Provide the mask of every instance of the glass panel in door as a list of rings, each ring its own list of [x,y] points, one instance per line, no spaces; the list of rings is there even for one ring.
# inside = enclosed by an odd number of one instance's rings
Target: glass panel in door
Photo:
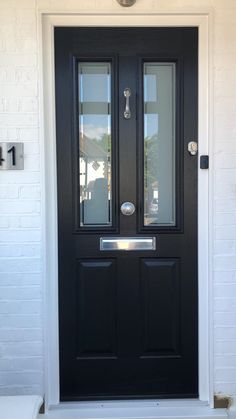
[[[111,181],[112,172],[111,163],[111,64],[108,62],[81,62],[78,64],[79,112],[79,155],[80,177],[80,226],[109,226],[112,224],[111,213],[112,194]]]
[[[143,68],[144,104],[144,226],[174,226],[176,222],[175,198],[176,194],[175,179],[175,77],[175,63],[164,63],[146,62]]]

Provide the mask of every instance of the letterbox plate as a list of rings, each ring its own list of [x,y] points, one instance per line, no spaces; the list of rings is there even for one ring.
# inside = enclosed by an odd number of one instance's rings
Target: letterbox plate
[[[100,250],[103,251],[141,251],[156,250],[156,238],[154,237],[105,237],[107,238],[101,237],[100,240]]]

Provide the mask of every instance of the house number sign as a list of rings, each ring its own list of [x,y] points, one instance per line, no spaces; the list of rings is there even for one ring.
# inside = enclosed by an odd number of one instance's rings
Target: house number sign
[[[24,147],[23,143],[13,143],[8,142],[6,143],[0,143],[0,170],[23,170],[24,168]]]

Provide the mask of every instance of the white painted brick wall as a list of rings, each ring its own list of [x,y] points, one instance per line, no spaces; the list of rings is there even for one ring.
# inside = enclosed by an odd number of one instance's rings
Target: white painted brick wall
[[[11,394],[43,393],[43,373],[42,312],[41,223],[41,204],[40,199],[41,191],[39,165],[38,122],[38,67],[36,25],[36,1],[23,1],[0,0],[0,141],[20,141],[25,143],[25,170],[21,172],[1,172],[0,177],[0,395]]]
[[[236,18],[236,3],[232,1],[218,1],[215,9],[214,48],[214,136],[215,140],[214,147],[214,196],[216,204],[214,208],[214,224],[215,228],[214,239],[214,247],[215,251],[214,258],[214,309],[215,313],[214,320],[214,338],[215,344],[214,348],[215,356],[214,362],[215,378],[215,393],[236,394],[236,294],[236,181],[235,173],[236,161],[236,74],[233,69],[236,61],[236,27],[234,23]]]
[[[25,143],[25,170],[21,172],[0,172],[0,394],[24,394],[36,392],[44,393],[43,379],[42,304],[42,289],[41,200],[39,139],[37,30],[36,17],[38,8],[53,11],[82,11],[89,8],[104,11],[109,10],[120,11],[120,6],[113,0],[0,0],[0,141],[20,141]],[[178,11],[196,9],[200,11],[210,7],[214,13],[214,48],[213,52],[214,100],[214,158],[211,164],[214,169],[214,375],[214,392],[236,395],[236,70],[236,0],[228,0],[138,0],[134,7],[141,12],[149,6],[151,11]]]

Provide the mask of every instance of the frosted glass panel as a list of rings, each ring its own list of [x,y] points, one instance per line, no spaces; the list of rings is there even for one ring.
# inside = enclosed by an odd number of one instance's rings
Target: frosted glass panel
[[[111,181],[111,76],[111,67],[110,63],[83,62],[78,64],[79,90],[79,143],[80,183],[80,226],[108,226],[112,224],[111,213],[111,202],[112,198]]]
[[[171,226],[175,225],[175,63],[145,63],[143,71],[144,83],[144,226],[156,225]]]

